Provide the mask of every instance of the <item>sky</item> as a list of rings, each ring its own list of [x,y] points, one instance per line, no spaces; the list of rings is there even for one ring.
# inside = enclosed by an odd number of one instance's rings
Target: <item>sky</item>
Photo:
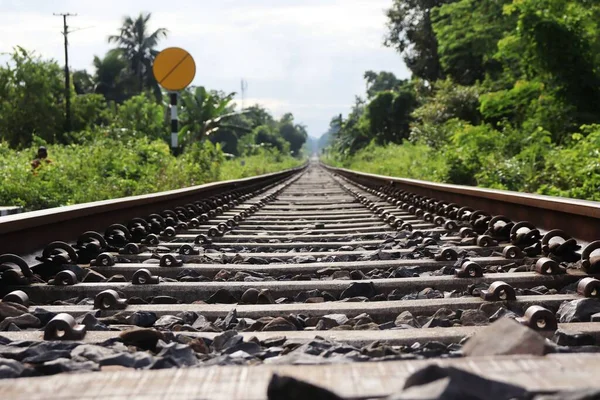
[[[391,71],[402,79],[411,76],[400,55],[382,45],[385,32],[385,11],[393,0],[191,0],[167,1],[162,0],[0,0],[0,61],[4,62],[12,48],[18,45],[64,64],[62,19],[52,14],[66,12],[78,14],[68,20],[70,28],[69,66],[74,69],[86,69],[93,74],[93,55],[103,56],[111,46],[107,41],[108,35],[117,34],[124,15],[136,16],[141,12],[152,12],[151,29],[166,27],[169,31],[168,38],[160,42],[158,49],[176,46],[189,50],[196,63],[196,75],[192,84],[227,92],[237,92],[236,103],[240,104],[240,83],[242,78],[248,82],[245,105],[258,103],[269,109],[276,117],[292,111],[297,122],[306,125],[310,136],[318,137],[328,129],[329,122],[334,115],[348,113],[356,95],[363,95],[365,91],[363,74],[366,70]]]

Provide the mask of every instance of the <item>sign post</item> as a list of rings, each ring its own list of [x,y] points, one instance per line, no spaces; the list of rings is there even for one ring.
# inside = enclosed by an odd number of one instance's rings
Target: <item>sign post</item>
[[[195,76],[196,68],[193,58],[187,51],[177,47],[171,47],[162,51],[156,56],[153,66],[153,74],[158,83],[165,89],[169,91],[171,114],[171,147],[174,152],[178,147],[178,135],[179,131],[177,110],[178,100],[178,91],[185,89],[191,83]]]

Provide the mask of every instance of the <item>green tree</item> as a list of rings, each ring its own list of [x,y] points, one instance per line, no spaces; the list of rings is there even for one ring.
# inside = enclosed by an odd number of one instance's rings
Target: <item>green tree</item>
[[[386,91],[392,91],[397,89],[401,86],[407,82],[396,78],[396,77],[393,73],[384,71],[377,73],[373,71],[369,70],[364,73],[364,78],[366,82],[367,86],[366,92],[369,99],[373,97],[379,92]]]
[[[168,136],[168,126],[165,120],[165,111],[162,105],[158,104],[150,99],[145,95],[141,94],[133,97],[127,100],[117,107],[117,111],[113,123],[113,134],[121,138],[134,137],[146,137],[152,139],[161,139],[166,140]]]
[[[529,79],[538,79],[558,89],[558,93],[570,104],[576,108],[575,119],[581,124],[599,121],[600,109],[600,75],[597,62],[597,55],[594,51],[599,45],[598,33],[600,29],[598,20],[593,18],[600,12],[600,7],[597,3],[583,0],[523,0],[507,6],[507,12],[514,13],[518,16],[518,28],[505,41],[519,43],[519,46],[503,47],[504,51],[517,49],[525,51],[519,55],[524,75]],[[507,56],[514,58],[514,54]]]
[[[279,152],[286,153],[289,151],[289,143],[288,143],[270,127],[264,125],[258,127],[253,130],[252,135],[254,138],[255,144],[260,145],[265,145],[270,146],[278,150]]]
[[[290,113],[288,113],[283,116],[279,122],[279,126],[278,128],[279,134],[283,139],[289,143],[289,147],[293,156],[298,156],[303,146],[306,142],[308,135],[304,126],[299,124],[294,124],[294,116]]]
[[[497,44],[500,39],[516,27],[516,19],[512,16],[503,13],[503,7],[507,4],[512,3],[512,0],[485,1],[473,0],[461,0],[451,3],[443,4],[432,9],[431,18],[438,45],[437,49],[444,74],[450,77],[456,82],[463,85],[473,85],[476,81],[485,79],[486,73],[497,74],[501,71],[501,64],[493,57],[497,51]]]
[[[415,76],[432,82],[442,77],[436,37],[432,27],[431,16],[432,9],[443,4],[452,2],[454,0],[393,0],[392,7],[386,11],[388,31],[384,40],[384,44],[395,49],[404,56],[405,63]]]
[[[121,103],[131,96],[132,79],[128,71],[128,64],[121,49],[113,49],[108,51],[102,59],[97,56],[94,56],[93,64],[96,69],[94,77],[95,85],[95,93],[102,94],[108,102],[113,101],[117,103]]]
[[[108,125],[110,118],[105,98],[99,94],[88,93],[90,94],[81,94],[73,97],[72,108],[72,114],[73,132],[92,129],[96,126]]]
[[[0,138],[7,141],[11,147],[22,147],[30,145],[34,134],[47,142],[64,141],[63,131],[64,123],[64,77],[62,69],[55,61],[45,61],[38,56],[18,46],[10,56],[10,61],[4,67],[0,67]]]
[[[152,73],[152,64],[154,59],[158,53],[156,47],[161,39],[167,37],[167,29],[161,28],[149,33],[148,27],[151,16],[151,13],[140,13],[138,17],[134,19],[129,16],[125,17],[118,35],[111,35],[108,39],[109,43],[116,43],[123,53],[125,57],[129,62],[129,68],[136,81],[138,93],[143,92],[145,88],[150,89],[159,101],[162,97],[161,90]]]
[[[95,87],[94,83],[93,78],[86,70],[77,70],[72,73],[72,78],[73,84],[75,91],[78,95],[83,94],[87,94],[94,93]]]
[[[225,129],[235,132],[246,132],[252,130],[247,127],[228,123],[230,119],[239,114],[233,110],[232,103],[235,93],[226,94],[222,92],[214,91],[209,91],[204,87],[191,87],[181,93],[180,108],[181,106],[180,120],[182,124],[180,131],[180,137],[183,143],[189,144],[190,143],[203,140],[210,136],[214,135],[219,131]],[[232,144],[227,147],[231,148]]]

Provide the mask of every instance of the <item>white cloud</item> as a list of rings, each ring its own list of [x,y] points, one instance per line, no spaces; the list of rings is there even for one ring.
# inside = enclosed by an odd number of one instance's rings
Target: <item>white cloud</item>
[[[363,74],[365,70],[389,70],[402,77],[408,77],[408,72],[399,55],[381,45],[385,30],[385,18],[383,10],[391,5],[391,0],[221,0],[217,2],[206,0],[167,2],[163,0],[104,0],[100,2],[83,0],[36,0],[20,1],[0,0],[0,53],[8,51],[17,44],[63,63],[62,20],[51,13],[66,11],[78,13],[77,17],[69,18],[69,24],[74,31],[70,36],[70,63],[73,68],[90,68],[93,55],[102,55],[111,47],[107,42],[108,35],[117,33],[123,15],[136,15],[141,11],[153,12],[152,27],[168,27],[170,36],[160,46],[178,46],[188,49],[196,59],[197,73],[194,84],[222,90],[239,92],[240,78],[245,78],[249,84],[248,95],[278,115],[291,111],[298,121],[305,123],[313,136],[326,131],[332,115],[347,112],[355,96],[364,92]]]

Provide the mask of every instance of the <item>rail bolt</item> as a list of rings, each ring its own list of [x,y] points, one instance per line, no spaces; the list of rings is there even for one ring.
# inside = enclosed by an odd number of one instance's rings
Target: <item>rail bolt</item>
[[[520,246],[528,246],[533,244],[540,240],[541,235],[539,230],[535,226],[529,222],[522,221],[515,224],[511,229],[510,236],[510,240],[512,244]]]
[[[414,213],[417,218],[423,218],[424,214],[425,213],[423,209],[419,208],[418,208],[416,209],[415,209]]]
[[[95,252],[96,254],[100,252],[107,247],[107,243],[104,237],[100,233],[93,231],[88,231],[79,236],[77,243],[77,247],[80,249],[85,249],[89,251]]]
[[[487,301],[509,301],[516,300],[516,294],[514,288],[508,284],[504,282],[500,281],[496,281],[491,284],[487,290],[481,290],[480,294],[481,298]]]
[[[212,219],[216,217],[217,215],[216,211],[211,209],[207,213],[209,218]]]
[[[150,271],[147,269],[139,269],[133,274],[132,279],[132,284],[136,285],[153,284],[159,284],[159,277],[151,275]]]
[[[600,298],[600,280],[596,279],[592,277],[588,277],[580,280],[577,286],[577,292],[578,294],[587,298]]]
[[[421,245],[424,246],[433,246],[437,245],[437,242],[432,238],[426,238],[422,241]]]
[[[419,230],[415,231],[412,231],[410,235],[408,235],[408,238],[411,239],[424,238],[425,236],[423,232]]]
[[[181,255],[198,255],[199,253],[199,251],[189,244],[184,244],[179,248],[178,253]]]
[[[458,212],[460,208],[456,203],[451,203],[445,206],[445,211],[447,216],[452,219],[458,219]]]
[[[221,236],[221,234],[219,230],[215,227],[212,227],[208,229],[208,236],[213,238],[216,237]]]
[[[183,265],[183,261],[175,258],[176,257],[171,254],[165,254],[160,258],[159,265],[162,267],[178,267],[182,265]]]
[[[433,220],[433,223],[438,226],[443,226],[446,221],[444,217],[437,215],[439,216],[435,216]]]
[[[132,237],[130,231],[124,225],[118,224],[112,224],[105,230],[104,237],[108,243],[114,246],[122,246],[130,241]]]
[[[481,247],[490,247],[495,246],[498,244],[491,236],[487,235],[482,235],[477,238],[477,245]]]
[[[544,255],[554,254],[558,256],[572,254],[582,247],[578,245],[576,240],[568,235],[564,231],[557,229],[550,231],[543,236],[541,244],[542,244],[542,251]],[[559,240],[552,240],[557,239]]]
[[[195,245],[196,244],[211,244],[212,242],[212,241],[208,236],[203,234],[198,234],[194,240]]]
[[[456,231],[458,228],[458,224],[453,220],[447,220],[444,224],[444,228],[448,230],[449,231]]]
[[[195,218],[191,218],[188,222],[189,227],[195,229],[199,227],[200,223],[200,222],[197,218],[193,217]]]
[[[517,321],[524,325],[525,325],[532,329],[537,330],[552,331],[557,329],[557,323],[555,315],[547,309],[541,306],[534,305],[529,307],[522,318],[517,318]]]
[[[101,266],[105,267],[114,266],[116,262],[116,257],[111,254],[111,253],[106,252],[100,254],[96,257],[95,264],[97,266]]]
[[[141,248],[135,243],[129,243],[124,246],[124,248],[119,252],[122,254],[136,255],[141,253]]]
[[[459,229],[459,234],[461,238],[465,238],[476,237],[477,235],[473,230],[472,228],[468,227],[463,227]]]
[[[446,248],[441,251],[441,253],[435,255],[434,258],[437,261],[456,261],[458,258],[458,254],[456,250],[451,248]]]
[[[29,297],[24,291],[18,290],[10,292],[3,297],[2,302],[8,302],[20,304],[26,307],[30,306],[29,305]]]
[[[400,226],[400,230],[413,231],[413,227],[412,224],[408,223],[404,223]]]
[[[510,237],[510,232],[514,224],[508,217],[501,215],[492,217],[488,224],[488,227],[492,232],[495,237],[497,237],[508,240]]]
[[[241,211],[239,214],[242,219],[244,219],[248,218],[248,213],[245,211]]]
[[[209,217],[208,214],[204,213],[199,216],[200,223],[201,222],[205,222],[209,221]]]
[[[413,205],[409,205],[407,209],[408,212],[414,215],[416,210],[418,209]]]
[[[77,284],[78,280],[76,275],[73,271],[69,270],[64,270],[59,272],[55,275],[53,279],[48,282],[49,284],[57,286],[69,286]]]
[[[600,249],[600,241],[593,241],[582,250],[581,259],[582,268],[589,273],[595,273],[600,271],[600,256],[592,256],[592,253],[596,250]]]
[[[546,257],[541,257],[543,258],[538,259],[535,265],[535,271],[540,274],[545,275],[556,275],[561,273],[561,269],[557,262],[551,259]]]
[[[176,236],[176,229],[172,226],[167,226],[161,233],[160,231],[160,236],[167,237],[171,238]]]
[[[222,215],[224,212],[224,210],[222,206],[220,206],[216,208],[215,211],[217,215]]]
[[[509,245],[503,248],[503,256],[507,259],[518,259],[523,258],[523,254],[520,248],[516,246],[512,245]]]
[[[429,222],[433,222],[434,217],[432,213],[428,212],[425,212],[422,217],[424,221]]]
[[[3,272],[3,280],[7,281],[6,280],[6,273],[14,270],[15,272],[20,271],[22,276],[28,278],[32,278],[33,274],[25,260],[18,256],[13,254],[4,254],[0,256],[0,272]]]
[[[64,242],[59,241],[55,241],[47,245],[43,250],[41,258],[37,257],[35,258],[41,261],[55,263],[60,265],[69,264],[76,264],[78,257],[75,249],[68,244]]]
[[[223,222],[220,222],[217,226],[217,228],[219,231],[221,235],[227,232],[230,228],[227,223]]]
[[[457,214],[457,219],[460,220],[464,221],[468,221],[471,215],[474,211],[475,210],[469,207],[462,207],[458,209]]]
[[[127,303],[126,299],[122,299],[117,291],[112,289],[108,289],[101,292],[96,295],[94,299],[94,309],[106,310],[123,309],[127,307]]]
[[[470,261],[466,261],[462,263],[461,267],[455,270],[455,276],[461,278],[477,278],[483,276],[483,271],[482,267],[478,264],[474,262]]]
[[[238,225],[238,223],[234,220],[236,219],[229,219],[225,222],[229,229],[233,229],[234,227]]]
[[[157,245],[161,242],[160,241],[159,237],[155,234],[151,233],[152,234],[147,235],[145,239],[141,242],[148,245]]]
[[[86,329],[85,325],[79,325],[71,315],[64,313],[60,313],[51,320],[49,321],[44,330],[44,340],[79,340],[83,339],[86,333]]]

